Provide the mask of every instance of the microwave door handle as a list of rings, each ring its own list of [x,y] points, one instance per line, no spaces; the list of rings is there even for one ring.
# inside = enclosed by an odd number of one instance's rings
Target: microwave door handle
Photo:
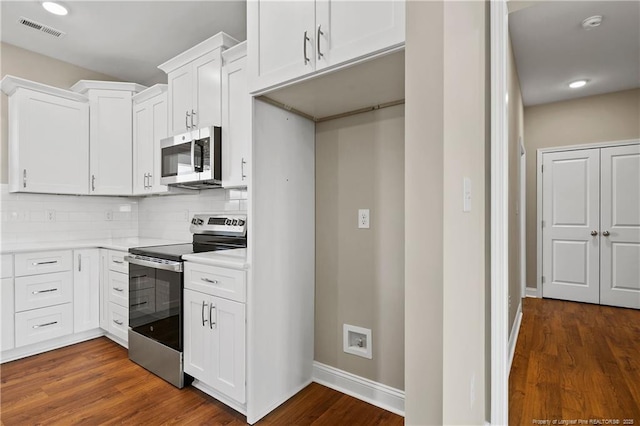
[[[195,162],[195,146],[196,142],[194,138],[191,142],[191,168],[193,173],[196,173]]]

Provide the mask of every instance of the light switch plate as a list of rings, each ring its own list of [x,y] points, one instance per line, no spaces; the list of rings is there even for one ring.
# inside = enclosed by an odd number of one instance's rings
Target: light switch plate
[[[463,177],[463,212],[471,212],[471,179],[467,177]]]

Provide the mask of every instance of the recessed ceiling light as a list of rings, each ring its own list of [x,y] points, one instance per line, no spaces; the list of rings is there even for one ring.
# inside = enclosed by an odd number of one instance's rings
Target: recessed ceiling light
[[[569,86],[571,88],[579,88],[584,86],[587,84],[587,80],[578,80],[570,83]]]
[[[587,18],[583,20],[581,25],[583,29],[587,30],[600,26],[602,22],[603,17],[600,15],[596,15]]]
[[[68,12],[67,8],[58,3],[49,1],[46,1],[42,3],[43,8],[49,12],[56,15],[60,15],[63,16],[68,14]]]

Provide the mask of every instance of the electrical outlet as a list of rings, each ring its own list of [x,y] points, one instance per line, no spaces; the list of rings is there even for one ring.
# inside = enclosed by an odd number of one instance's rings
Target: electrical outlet
[[[113,219],[113,212],[111,210],[107,210],[105,213],[105,220],[108,221],[112,221]]]
[[[46,210],[46,220],[49,222],[55,222],[56,220],[56,214],[55,210]]]
[[[370,210],[368,209],[359,209],[358,212],[358,228],[365,229],[369,229],[370,227]]]

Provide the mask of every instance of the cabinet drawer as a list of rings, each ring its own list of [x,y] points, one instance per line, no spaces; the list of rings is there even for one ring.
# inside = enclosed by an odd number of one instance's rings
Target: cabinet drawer
[[[17,313],[15,316],[15,343],[16,347],[23,346],[71,334],[73,330],[73,312],[71,303]]]
[[[57,272],[70,271],[72,268],[72,253],[69,249],[64,251],[53,251],[29,253],[21,253],[15,255],[15,277]]]
[[[221,297],[240,302],[245,302],[246,296],[246,271],[216,267],[189,262],[185,262],[185,288],[191,289],[197,291],[207,294]]]
[[[0,278],[9,278],[13,277],[13,255],[1,255],[0,276]]]
[[[128,341],[128,307],[123,307],[117,304],[113,303],[108,303],[108,332],[119,338],[124,341]]]
[[[54,273],[15,278],[15,310],[18,312],[62,304],[72,302],[72,272],[60,272]]]
[[[108,273],[108,283],[109,301],[128,309],[129,305],[129,280],[128,275],[110,270]]]
[[[128,274],[128,263],[124,260],[124,256],[128,253],[124,252],[114,251],[108,251],[108,260],[109,270],[123,273]]]

